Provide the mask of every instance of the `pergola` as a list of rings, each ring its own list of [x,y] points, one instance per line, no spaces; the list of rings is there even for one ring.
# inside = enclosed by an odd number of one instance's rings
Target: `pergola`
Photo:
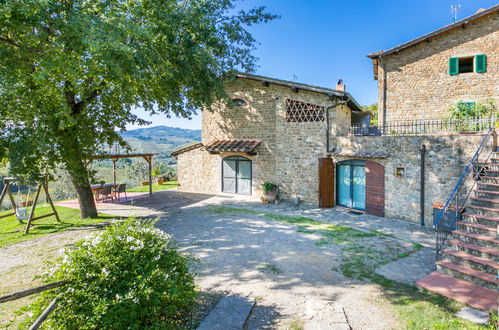
[[[148,164],[148,172],[149,190],[149,194],[152,195],[152,160],[153,156],[158,155],[154,153],[140,153],[138,154],[115,154],[95,155],[89,158],[88,161],[91,162],[94,160],[100,160],[111,159],[113,163],[113,181],[116,182],[116,163],[119,159],[130,158],[144,158]]]

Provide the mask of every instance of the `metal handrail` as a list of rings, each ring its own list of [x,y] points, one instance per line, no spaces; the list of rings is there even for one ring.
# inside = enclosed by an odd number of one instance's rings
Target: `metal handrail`
[[[496,115],[481,117],[470,117],[458,119],[454,118],[422,120],[394,121],[389,121],[383,124],[374,126],[366,124],[355,124],[350,127],[348,131],[348,135],[353,136],[401,136],[424,135],[452,134],[461,133],[475,133],[486,132],[496,121]]]
[[[439,214],[434,224],[435,229],[437,233],[436,242],[436,259],[439,260],[441,255],[441,251],[448,236],[456,227],[456,224],[463,210],[465,205],[471,194],[475,186],[477,181],[481,179],[481,173],[483,169],[480,165],[479,158],[487,142],[492,135],[494,137],[493,146],[495,146],[495,123],[494,123],[482,140],[478,148],[459,179],[456,185]],[[468,193],[462,199],[461,192],[467,178],[470,173],[475,173],[473,179],[473,183]],[[488,161],[494,149],[493,147],[484,162],[485,163]]]

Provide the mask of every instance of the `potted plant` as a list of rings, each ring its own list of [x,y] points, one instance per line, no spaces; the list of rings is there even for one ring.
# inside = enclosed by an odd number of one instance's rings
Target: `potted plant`
[[[262,192],[263,194],[261,198],[262,202],[267,204],[268,203],[275,203],[277,199],[278,193],[278,188],[277,184],[274,183],[269,181],[265,181],[261,186]]]
[[[155,182],[157,185],[161,185],[163,184],[165,180],[162,174],[163,167],[162,164],[158,164],[158,165],[152,172],[152,176],[155,177]]]

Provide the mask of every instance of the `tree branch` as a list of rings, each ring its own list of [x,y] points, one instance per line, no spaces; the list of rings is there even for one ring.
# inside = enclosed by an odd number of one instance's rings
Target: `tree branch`
[[[13,40],[8,38],[2,37],[0,37],[0,41],[2,41],[8,44],[16,47],[21,48],[21,45]]]

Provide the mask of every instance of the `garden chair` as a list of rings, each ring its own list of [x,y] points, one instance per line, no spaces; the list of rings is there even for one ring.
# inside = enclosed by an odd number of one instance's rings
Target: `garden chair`
[[[115,199],[116,197],[119,202],[120,198],[121,193],[124,193],[125,195],[125,199],[127,199],[126,188],[126,183],[122,184],[120,184],[114,189]]]
[[[101,198],[102,200],[106,200],[109,196],[111,197],[111,201],[113,201],[112,186],[104,186],[100,191]]]

